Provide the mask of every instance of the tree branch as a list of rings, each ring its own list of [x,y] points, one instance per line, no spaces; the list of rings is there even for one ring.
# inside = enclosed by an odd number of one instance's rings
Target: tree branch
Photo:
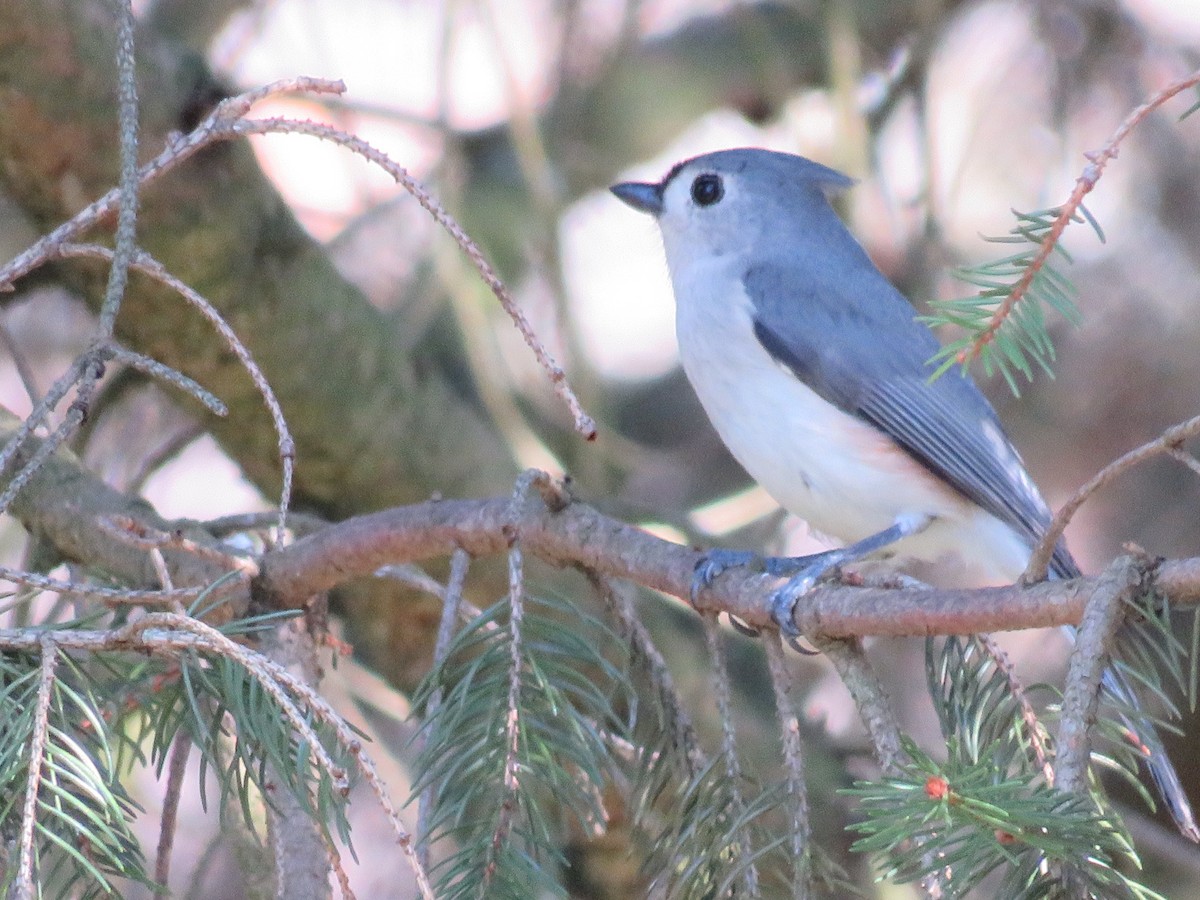
[[[459,547],[475,557],[507,552],[514,514],[510,496],[478,500],[436,500],[348,519],[265,555],[254,588],[257,598],[271,608],[297,608],[309,597],[349,579],[370,574],[383,565],[448,556]],[[797,604],[795,624],[804,634],[832,637],[958,634],[1077,624],[1100,579],[1082,578],[1031,585],[976,589],[880,588],[833,585],[819,587]],[[579,501],[553,512],[537,498],[527,498],[519,508],[518,528],[525,551],[559,567],[579,566],[609,577],[626,579],[680,598],[688,598],[694,566],[702,555],[698,551],[662,540],[638,528],[610,518]],[[767,598],[773,578],[734,569],[718,578],[697,600],[696,608],[732,614],[753,627],[773,627]],[[1163,562],[1154,585],[1174,606],[1200,603],[1200,558]]]
[[[1095,721],[1100,697],[1101,678],[1110,654],[1113,638],[1122,620],[1125,599],[1142,581],[1141,568],[1133,557],[1123,556],[1115,560],[1096,583],[1095,590],[1088,601],[1071,656],[1062,702],[1062,709],[1056,744],[1057,750],[1055,786],[1063,792],[1086,792],[1090,758],[1090,730]]]
[[[512,535],[519,532],[524,551],[560,568],[580,567],[604,577],[623,579],[686,600],[700,551],[664,540],[557,492],[527,491],[518,503],[510,495],[476,500],[433,500],[352,518],[323,527],[288,546],[266,551],[249,591],[267,609],[302,608],[308,598],[357,578],[369,577],[384,566],[451,556],[458,548],[475,557],[508,553]],[[162,548],[174,585],[209,585],[230,571],[200,522],[166,522],[143,501],[120,494],[81,468],[72,455],[61,449],[52,454],[15,503],[12,512],[26,528],[44,536],[68,559],[98,566],[134,586],[159,586],[148,551],[114,535],[113,522],[136,521],[150,534],[159,533],[172,537]],[[832,584],[820,586],[796,605],[795,620],[802,633],[837,638],[872,635],[913,636],[1000,631],[1078,623],[1099,578],[969,590],[916,587],[885,588]],[[767,597],[775,580],[760,574],[731,569],[696,599],[697,609],[731,614],[753,627],[773,627]],[[1163,561],[1150,586],[1176,607],[1200,604],[1200,561],[1199,557]],[[234,608],[245,601],[244,586],[229,584]],[[0,439],[18,423],[12,416],[0,420]]]

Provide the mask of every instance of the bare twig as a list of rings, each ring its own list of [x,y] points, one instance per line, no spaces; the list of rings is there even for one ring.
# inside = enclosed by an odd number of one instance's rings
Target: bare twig
[[[99,522],[101,528],[116,538],[136,547],[156,552],[166,549],[178,550],[215,563],[228,571],[236,571],[247,577],[254,577],[258,572],[258,567],[252,559],[223,552],[216,548],[200,544],[179,532],[167,533],[153,528],[128,516],[115,516]],[[164,590],[172,590],[164,565],[160,579]]]
[[[207,586],[199,586],[166,590],[135,590],[124,588],[114,588],[85,583],[64,581],[39,574],[0,567],[0,580],[25,585],[40,590],[49,591],[69,596],[95,598],[106,602],[136,605],[169,605],[179,602],[191,602],[207,590]]]
[[[729,671],[717,614],[709,611],[701,615],[705,641],[710,663],[709,667],[714,698],[722,730],[721,753],[731,806],[731,818],[742,819],[746,807],[742,787],[743,776],[737,752],[735,723],[733,717]],[[742,884],[747,897],[757,896],[759,889],[758,871],[752,859],[753,846],[750,840],[739,840],[736,845],[742,874]]]
[[[976,636],[1008,683],[1010,696],[1018,703],[1030,745],[1047,785],[1053,786],[1055,779],[1054,769],[1050,762],[1045,740],[1046,734],[1029,700],[1023,684],[1020,680],[1005,651],[990,634],[981,633]]]
[[[393,579],[415,589],[431,595],[444,603],[446,599],[446,587],[436,580],[417,565],[409,563],[382,566],[373,572],[374,577]],[[483,611],[460,595],[456,605],[459,622],[466,624],[478,618]],[[487,622],[485,628],[489,630],[500,627],[494,622]]]
[[[1044,579],[1055,546],[1078,509],[1098,490],[1108,485],[1122,474],[1149,459],[1162,454],[1171,454],[1179,449],[1184,442],[1200,433],[1200,415],[1169,428],[1157,438],[1126,453],[1103,468],[1082,485],[1063,506],[1059,508],[1032,554],[1021,581],[1026,584]]]
[[[27,770],[27,779],[17,854],[18,868],[14,886],[14,896],[20,900],[31,900],[37,893],[33,874],[34,836],[37,819],[37,808],[49,729],[49,711],[58,659],[58,651],[51,637],[43,632],[38,642],[41,653],[41,663]]]
[[[134,42],[135,18],[129,0],[118,0],[114,4],[117,10],[118,113],[120,136],[119,204],[115,237],[115,249],[100,315],[96,343],[106,343],[113,337],[115,322],[127,284],[129,264],[136,250],[136,224],[139,183],[137,161],[139,110],[135,66]]]
[[[863,652],[861,641],[857,639],[833,639],[808,635],[814,646],[831,662],[849,691],[865,727],[884,776],[897,776],[907,758],[901,747],[901,733],[892,705],[882,684]]]
[[[597,434],[595,421],[586,414],[570,385],[565,372],[552,357],[496,272],[473,240],[450,214],[404,169],[379,150],[356,136],[322,123],[281,118],[245,119],[230,124],[231,131],[238,134],[300,133],[312,136],[339,144],[382,168],[416,200],[452,238],[467,256],[507,313],[546,374],[553,389],[567,407],[571,414],[576,432],[588,440],[593,440]]]
[[[308,77],[300,77],[277,81],[221,102],[199,126],[187,135],[171,141],[157,157],[139,169],[139,185],[143,188],[178,166],[215,141],[225,140],[235,136],[229,130],[229,124],[247,113],[253,104],[279,93],[343,93],[346,87],[342,82]],[[113,213],[121,203],[121,189],[114,188],[79,212],[69,220],[35,242],[0,269],[0,290],[11,289],[12,284],[55,256],[55,248],[76,239]]]
[[[707,767],[707,758],[698,741],[694,726],[663,657],[635,609],[630,587],[589,571],[586,576],[598,592],[616,621],[619,634],[628,645],[633,661],[644,663],[652,687],[658,699],[667,728],[671,731],[671,745],[681,749],[688,767],[687,776],[689,780]]]
[[[341,855],[327,834],[322,833],[320,836],[326,848],[329,868],[333,873],[338,884],[340,893],[344,900],[356,900],[356,895],[351,887],[349,876],[343,864]]]
[[[113,359],[117,362],[123,363],[148,375],[174,385],[200,402],[214,415],[223,416],[228,415],[228,408],[221,400],[191,378],[163,363],[118,345],[113,345]]]
[[[160,824],[159,839],[156,851],[155,874],[156,889],[154,894],[155,898],[166,898],[171,894],[168,885],[172,852],[176,830],[179,807],[188,759],[192,743],[186,731],[181,729],[176,735],[172,746],[168,763],[166,788],[164,796]]]
[[[450,576],[446,586],[444,604],[445,610],[439,625],[434,651],[435,664],[445,660],[453,634],[458,615],[458,606],[462,603],[464,586],[471,558],[465,551],[457,550],[451,556]],[[440,696],[435,694],[440,701]]]
[[[514,490],[510,512],[509,532],[511,543],[508,555],[509,585],[509,618],[508,622],[510,659],[508,677],[507,709],[505,719],[506,751],[503,775],[504,798],[497,812],[496,822],[488,852],[488,860],[483,873],[483,884],[485,888],[489,885],[497,867],[495,855],[509,838],[519,798],[518,766],[520,761],[521,707],[520,698],[524,664],[523,622],[525,609],[523,555],[520,540],[519,511],[531,487],[545,478],[545,474],[531,470],[518,477]]]
[[[239,532],[258,531],[277,525],[277,514],[269,512],[253,512],[233,514],[206,521],[204,525],[205,530],[215,537],[220,538]],[[294,512],[288,516],[289,528],[294,532],[300,535],[310,534],[328,525],[328,521],[314,514]]]
[[[960,351],[957,358],[960,363],[966,364],[978,357],[984,346],[991,343],[1020,300],[1024,297],[1038,273],[1052,254],[1068,224],[1076,217],[1085,197],[1097,184],[1107,163],[1118,155],[1120,145],[1129,133],[1150,113],[1180,93],[1200,84],[1200,69],[1172,83],[1157,92],[1148,100],[1133,110],[1113,133],[1101,149],[1085,153],[1088,164],[1078,178],[1070,196],[1058,210],[1056,217],[1042,240],[1038,251],[1008,295],[996,309],[988,325],[969,346]]]
[[[787,668],[781,639],[778,630],[763,630],[762,639],[770,673],[780,728],[785,780],[790,806],[790,849],[793,867],[793,888],[796,896],[806,896],[809,891],[811,876],[811,829],[803,755],[798,716],[790,696],[792,678]]]
[[[28,437],[44,422],[55,407],[79,381],[84,369],[93,362],[85,356],[77,357],[63,375],[59,377],[35,406],[0,452],[0,472],[8,468]]]
[[[433,665],[436,669],[445,661],[459,616],[463,590],[470,562],[470,556],[460,549],[452,553],[450,576],[444,589],[442,613],[434,649]],[[418,800],[417,841],[416,852],[423,866],[427,869],[429,865],[429,851],[427,829],[428,816],[434,799],[432,784],[422,792]],[[427,706],[426,719],[431,719],[436,713],[443,699],[443,690],[440,685],[431,693]]]
[[[236,134],[227,129],[233,120],[246,114],[254,102],[280,91],[340,92],[345,88],[340,82],[301,78],[276,83],[221,103],[203,123],[186,137],[171,142],[152,162],[137,170],[137,98],[133,74],[132,17],[128,3],[120,3],[118,21],[118,53],[122,164],[120,185],[39,240],[0,269],[0,290],[11,289],[12,282],[57,256],[65,255],[64,246],[116,210],[118,219],[116,251],[105,251],[110,262],[109,279],[97,333],[89,349],[80,355],[46,395],[0,453],[0,471],[6,468],[34,429],[40,426],[57,404],[73,387],[78,393],[62,422],[45,444],[43,456],[34,456],[9,482],[0,499],[0,511],[5,510],[47,455],[66,440],[84,421],[97,382],[104,372],[104,364],[116,355],[112,342],[113,327],[127,280],[128,271],[139,255],[135,243],[137,189],[162,175],[214,141],[228,139]],[[284,532],[294,450],[286,429],[280,431],[280,448],[284,472],[279,531]],[[281,418],[277,405],[271,410],[277,419]],[[248,368],[253,378],[257,368]]]
[[[373,761],[363,750],[350,729],[339,717],[334,722],[340,740],[346,743],[349,739],[354,742],[347,744],[355,756],[360,775],[371,790],[387,819],[397,843],[407,858],[421,896],[425,900],[435,900],[435,895],[425,867],[417,855],[412,837],[405,827],[387,791],[386,786]]]
[[[208,300],[170,273],[153,257],[140,251],[130,260],[130,266],[156,280],[177,293],[202,314],[220,335],[255,384],[271,416],[276,432],[282,471],[282,482],[277,525],[280,540],[285,532],[291,496],[295,458],[295,444],[278,401],[268,381],[244,344],[217,310]],[[99,245],[62,243],[47,251],[54,257],[86,257],[111,258],[111,251]],[[183,386],[174,378],[169,378],[170,382]],[[214,397],[215,403],[225,406]],[[172,373],[169,367],[162,367]]]
[[[86,417],[97,382],[103,371],[103,364],[90,352],[81,357],[85,364],[77,368],[80,373],[76,396],[62,421],[49,436],[42,441],[17,473],[9,480],[0,496],[0,511],[4,513],[49,457],[70,438]],[[0,457],[7,457],[0,465],[0,471],[20,448],[20,443],[29,436],[36,425],[31,416],[0,454]],[[30,424],[28,430],[23,427]]]

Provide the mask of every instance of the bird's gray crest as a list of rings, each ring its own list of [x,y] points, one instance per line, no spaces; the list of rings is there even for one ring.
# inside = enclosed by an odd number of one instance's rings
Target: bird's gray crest
[[[758,148],[738,148],[712,152],[694,157],[675,164],[660,183],[664,190],[681,171],[715,171],[721,173],[740,174],[753,165],[755,176],[787,183],[815,185],[826,197],[836,196],[855,184],[854,179],[836,170],[801,156]]]

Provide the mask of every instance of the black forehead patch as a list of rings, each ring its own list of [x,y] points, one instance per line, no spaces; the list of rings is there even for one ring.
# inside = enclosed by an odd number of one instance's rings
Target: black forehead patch
[[[664,190],[678,174],[681,170],[690,160],[684,160],[674,164],[666,174],[660,183],[661,186]]]

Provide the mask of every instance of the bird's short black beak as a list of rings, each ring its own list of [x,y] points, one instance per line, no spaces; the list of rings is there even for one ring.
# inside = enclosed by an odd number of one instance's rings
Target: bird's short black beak
[[[652,215],[656,217],[660,215],[663,209],[663,190],[660,184],[636,182],[623,182],[610,187],[611,192],[622,201],[635,209]]]

